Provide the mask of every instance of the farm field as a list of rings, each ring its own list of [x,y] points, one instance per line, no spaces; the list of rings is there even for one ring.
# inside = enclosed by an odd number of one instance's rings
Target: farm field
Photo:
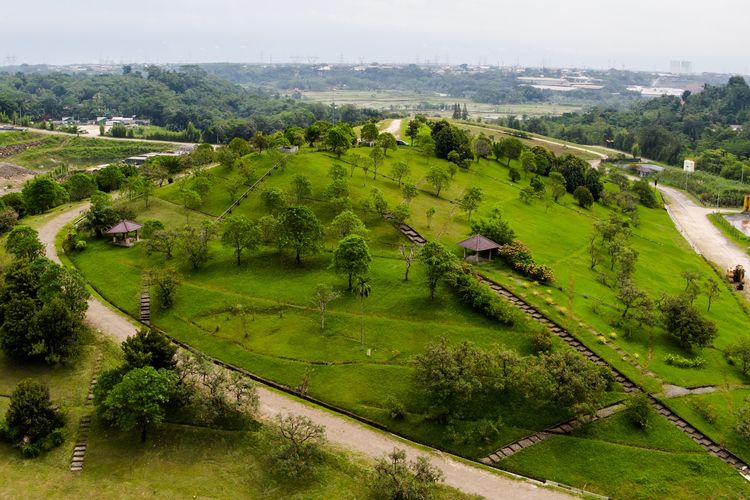
[[[455,103],[466,105],[469,115],[473,118],[480,117],[484,119],[496,118],[500,116],[533,116],[556,115],[580,110],[582,106],[547,103],[533,104],[505,104],[497,105],[475,102],[465,98],[460,98],[439,95],[434,93],[423,93],[392,91],[364,91],[342,90],[337,88],[335,92],[327,91],[305,91],[302,95],[304,100],[330,104],[333,98],[337,105],[350,104],[361,107],[407,113],[419,113],[428,116],[450,118],[452,114],[451,106]]]
[[[71,255],[74,263],[103,297],[135,315],[142,273],[151,267],[176,266],[183,279],[173,309],[154,313],[153,322],[178,339],[214,356],[291,387],[308,382],[308,394],[374,421],[412,439],[474,459],[569,417],[565,410],[498,395],[468,408],[463,418],[447,426],[429,418],[426,400],[413,384],[411,359],[441,335],[454,344],[466,340],[483,347],[498,345],[527,356],[533,352],[530,339],[534,327],[526,323],[504,328],[458,303],[450,290],[441,285],[434,301],[430,301],[422,269],[416,263],[408,281],[403,281],[404,265],[397,246],[403,241],[388,221],[360,207],[376,186],[392,207],[402,200],[396,181],[387,177],[394,161],[406,161],[420,192],[411,202],[409,223],[427,238],[438,240],[460,252],[454,244],[469,235],[469,220],[453,202],[470,186],[481,186],[486,197],[474,217],[485,217],[497,206],[538,262],[551,266],[557,276],[554,285],[540,285],[523,279],[499,261],[479,265],[478,270],[503,284],[565,326],[598,354],[652,392],[660,392],[664,382],[685,386],[747,383],[738,369],[727,364],[721,350],[741,335],[748,320],[738,300],[723,286],[708,315],[720,327],[715,347],[700,351],[706,365],[701,369],[685,369],[666,364],[666,354],[687,355],[655,324],[632,336],[610,335],[621,309],[614,292],[589,269],[587,243],[595,222],[607,219],[612,210],[598,204],[584,211],[567,194],[559,203],[523,203],[517,193],[530,179],[510,183],[506,163],[484,159],[457,173],[452,184],[436,197],[425,178],[429,165],[442,162],[406,147],[389,153],[376,178],[358,169],[349,170],[348,186],[354,209],[369,228],[367,239],[372,255],[371,296],[362,302],[346,291],[346,281],[328,269],[336,239],[329,234],[320,255],[304,256],[302,265],[294,264],[294,256],[271,245],[246,255],[238,268],[230,250],[213,241],[209,263],[196,272],[180,257],[168,262],[163,255],[147,255],[142,244],[130,249],[115,248],[102,241],[90,241],[86,251]],[[646,435],[634,436],[615,426],[611,443],[593,445],[576,436],[554,440],[509,459],[508,469],[542,477],[544,457],[593,446],[611,458],[589,472],[584,465],[572,463],[559,481],[615,495],[621,491],[603,471],[633,467],[638,460],[661,461],[674,429],[664,422]],[[641,225],[634,229],[632,243],[640,255],[634,280],[652,295],[680,292],[684,287],[681,270],[694,270],[709,276],[713,270],[694,253],[672,225],[665,210],[640,208]],[[232,212],[256,219],[267,212],[259,193],[274,186],[286,192],[295,174],[303,174],[312,181],[312,194],[304,201],[326,225],[337,213],[325,196],[328,170],[337,160],[327,154],[306,149],[291,158],[283,170],[275,171]],[[217,216],[230,204],[226,184],[241,181],[237,172],[219,167],[210,171],[215,180],[197,213],[180,207],[181,189],[192,185],[187,177],[157,191],[148,210],[142,201],[130,202],[140,221],[157,218],[172,228]],[[692,467],[694,453],[708,469],[731,475],[731,469],[699,450],[691,449],[689,441],[668,450],[686,471]],[[312,293],[318,283],[331,284],[342,296],[328,307],[326,330],[321,331]],[[657,490],[678,494],[685,485],[669,486],[663,470],[648,478],[649,486],[632,492],[635,498]],[[392,420],[388,406],[395,399],[407,409],[404,420]],[[489,440],[477,431],[487,421],[503,422]],[[268,157],[256,156],[255,179],[270,167]],[[636,455],[620,454],[616,451],[633,440],[638,443]],[[611,403],[625,397],[616,386],[607,396]],[[369,148],[357,148],[350,153],[367,155]],[[429,223],[426,213],[431,206],[437,210]],[[697,298],[696,306],[705,308],[704,297]]]

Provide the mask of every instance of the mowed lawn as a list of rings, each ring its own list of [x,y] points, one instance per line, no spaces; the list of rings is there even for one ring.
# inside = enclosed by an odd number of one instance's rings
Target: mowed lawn
[[[409,223],[427,238],[441,241],[460,254],[456,243],[470,234],[468,217],[453,202],[470,186],[482,187],[486,199],[473,217],[487,216],[493,207],[499,207],[522,241],[529,246],[538,262],[551,266],[558,277],[553,287],[528,282],[497,261],[479,268],[560,321],[596,351],[651,390],[659,390],[661,379],[686,386],[745,380],[736,368],[728,366],[717,348],[698,353],[708,361],[702,370],[685,370],[666,365],[665,353],[685,354],[656,324],[631,338],[610,338],[612,320],[621,312],[613,290],[596,280],[597,271],[609,269],[607,260],[594,272],[589,269],[587,244],[595,222],[609,218],[611,210],[598,204],[590,211],[580,209],[568,194],[559,204],[523,204],[517,195],[530,178],[511,184],[505,163],[483,160],[456,174],[453,183],[436,198],[425,176],[430,166],[441,162],[405,147],[389,154],[374,180],[372,169],[366,177],[360,169],[348,178],[353,207],[370,229],[367,237],[373,257],[371,273],[372,295],[362,303],[346,289],[346,280],[329,269],[335,239],[328,236],[321,254],[303,257],[302,266],[295,264],[293,254],[269,246],[244,256],[242,266],[236,267],[232,251],[212,242],[210,262],[196,272],[179,256],[167,262],[162,255],[146,256],[143,244],[130,249],[114,248],[102,241],[92,241],[84,252],[72,255],[73,261],[100,293],[131,314],[136,314],[142,273],[152,267],[175,266],[183,278],[172,310],[154,312],[153,321],[172,335],[205,352],[292,387],[309,379],[309,394],[355,412],[420,441],[474,458],[567,417],[563,411],[498,397],[472,405],[465,420],[453,422],[451,432],[427,418],[426,402],[413,385],[411,359],[429,343],[444,335],[454,343],[467,340],[482,346],[497,344],[527,355],[531,350],[527,325],[507,329],[458,304],[451,292],[441,284],[435,300],[430,302],[423,272],[418,263],[413,266],[408,283],[403,280],[404,265],[397,248],[402,239],[387,221],[360,208],[374,186],[381,190],[392,207],[402,200],[397,182],[387,177],[394,161],[406,161],[421,192],[412,202]],[[672,225],[665,210],[640,208],[641,223],[631,241],[640,254],[635,280],[655,298],[663,292],[677,294],[685,287],[680,272],[691,269],[710,276],[711,268],[695,255]],[[305,151],[292,157],[284,170],[275,172],[233,212],[257,219],[267,213],[259,194],[269,186],[287,190],[295,174],[305,174],[313,183],[313,194],[306,202],[326,225],[336,214],[326,201],[327,171],[337,160],[328,154]],[[719,325],[718,349],[742,336],[747,317],[729,290],[723,288],[709,315]],[[177,229],[184,223],[186,212],[179,205],[179,184],[159,190],[161,216],[135,202],[139,220],[158,217]],[[214,168],[215,183],[199,210],[217,216],[229,202],[225,182],[238,178],[237,173]],[[329,305],[326,330],[320,331],[320,316],[311,295],[318,283],[332,284],[342,295]],[[499,434],[487,442],[470,437],[480,420],[503,421]],[[588,477],[604,491],[612,491],[607,475],[581,470],[569,479],[578,485]],[[635,466],[639,456],[654,462],[666,459],[658,445],[648,444],[622,466]],[[392,397],[406,405],[407,415],[403,422],[391,420],[386,401]],[[614,457],[623,444],[612,442],[601,448]],[[522,463],[515,470],[533,474],[536,466]],[[722,463],[708,462],[712,468],[731,473]],[[431,206],[437,210],[429,225],[426,213]],[[351,152],[367,157],[369,148],[358,148]],[[263,157],[258,158],[257,176],[264,172]],[[607,335],[606,344],[596,343],[597,334]],[[659,429],[655,441],[664,444],[664,436]],[[705,298],[699,297],[695,304],[705,309]],[[654,475],[654,482],[667,481],[664,476]],[[236,314],[240,304],[245,315]],[[706,459],[698,449],[695,456]]]

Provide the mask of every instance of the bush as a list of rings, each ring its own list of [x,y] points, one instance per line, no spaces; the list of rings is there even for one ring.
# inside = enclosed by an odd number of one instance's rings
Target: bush
[[[716,407],[712,404],[707,403],[704,401],[693,400],[689,400],[689,404],[692,409],[704,420],[708,423],[712,424],[716,422],[717,417],[716,412]]]
[[[290,414],[284,417],[277,415],[277,433],[283,443],[275,453],[276,471],[289,478],[296,479],[307,477],[313,472],[314,468],[322,459],[321,447],[325,442],[325,427],[314,424],[308,417]]]
[[[545,283],[550,283],[555,281],[554,272],[547,266],[535,263],[529,249],[523,243],[518,240],[514,240],[509,244],[502,245],[499,250],[499,255],[517,271],[533,280]]]
[[[164,224],[160,220],[154,219],[149,219],[144,222],[143,227],[141,232],[141,236],[147,239],[151,238],[155,231],[164,230],[165,228]]]
[[[553,337],[550,331],[545,328],[541,328],[534,332],[531,337],[531,341],[532,347],[535,353],[548,352],[552,350],[553,346]]]
[[[482,284],[467,269],[455,272],[450,279],[451,284],[459,298],[464,304],[468,305],[489,318],[494,319],[506,325],[513,325],[519,320],[517,311],[512,306],[501,299],[492,292],[490,288]]]
[[[398,400],[392,396],[388,396],[385,402],[385,407],[388,412],[391,419],[399,421],[404,419],[406,414],[406,409],[402,402]]]
[[[2,434],[27,457],[33,457],[60,445],[63,440],[62,428],[64,424],[63,415],[51,404],[48,387],[31,380],[25,380],[18,385],[11,396],[10,406],[7,412]]]
[[[586,209],[590,208],[593,204],[594,200],[593,196],[588,188],[584,186],[579,186],[574,190],[573,195],[578,203],[581,207]]]
[[[644,393],[637,393],[630,398],[626,404],[626,415],[631,424],[641,429],[648,429],[653,412],[648,396]]]
[[[435,484],[442,480],[442,473],[431,465],[429,459],[423,456],[418,457],[416,461],[407,462],[405,450],[394,449],[391,453],[377,462],[375,466],[375,475],[373,486],[375,498],[399,500],[403,499],[414,500],[419,500],[431,498]]]
[[[705,360],[699,357],[691,359],[679,355],[673,354],[667,354],[664,359],[668,365],[675,366],[681,368],[694,368],[699,369],[703,367],[705,363]]]

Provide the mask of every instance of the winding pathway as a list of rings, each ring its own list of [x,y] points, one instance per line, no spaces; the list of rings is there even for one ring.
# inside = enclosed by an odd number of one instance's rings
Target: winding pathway
[[[409,442],[391,434],[375,430],[348,418],[338,415],[259,385],[260,411],[263,418],[272,418],[276,415],[289,413],[306,416],[318,424],[325,426],[328,440],[339,446],[374,459],[382,457],[396,447],[404,449],[412,460],[420,455],[427,455],[435,466],[443,472],[445,484],[467,493],[491,499],[557,499],[570,498],[566,493],[542,487],[540,483],[470,464],[445,453]],[[93,297],[89,301],[87,319],[94,328],[120,341],[135,333],[137,325],[119,313],[115,312],[98,299]],[[38,230],[40,239],[46,248],[46,254],[51,260],[60,263],[55,244],[55,237],[65,226],[75,220],[88,208],[88,204],[82,204],[61,213],[44,224]]]

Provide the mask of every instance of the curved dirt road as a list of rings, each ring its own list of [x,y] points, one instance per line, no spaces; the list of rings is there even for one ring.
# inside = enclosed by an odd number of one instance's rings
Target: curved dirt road
[[[418,448],[409,442],[387,433],[374,430],[358,422],[302,402],[295,398],[258,386],[261,415],[266,418],[289,413],[306,416],[318,424],[325,426],[328,440],[341,447],[374,459],[381,457],[396,447],[405,449],[411,460],[419,455],[429,455],[434,465],[443,471],[445,484],[470,494],[492,499],[559,499],[570,498],[565,493],[541,487],[530,481],[517,479],[477,466],[470,465],[440,452],[423,447]],[[93,296],[89,301],[87,316],[89,323],[106,334],[120,341],[135,333],[137,326],[122,315],[113,311]],[[54,243],[55,237],[65,225],[75,220],[88,207],[87,203],[61,213],[39,228],[39,236],[46,249],[46,254],[51,260],[60,263]]]
[[[402,120],[400,119],[393,119],[389,125],[380,132],[388,132],[394,135],[398,140],[400,137],[400,131]]]

